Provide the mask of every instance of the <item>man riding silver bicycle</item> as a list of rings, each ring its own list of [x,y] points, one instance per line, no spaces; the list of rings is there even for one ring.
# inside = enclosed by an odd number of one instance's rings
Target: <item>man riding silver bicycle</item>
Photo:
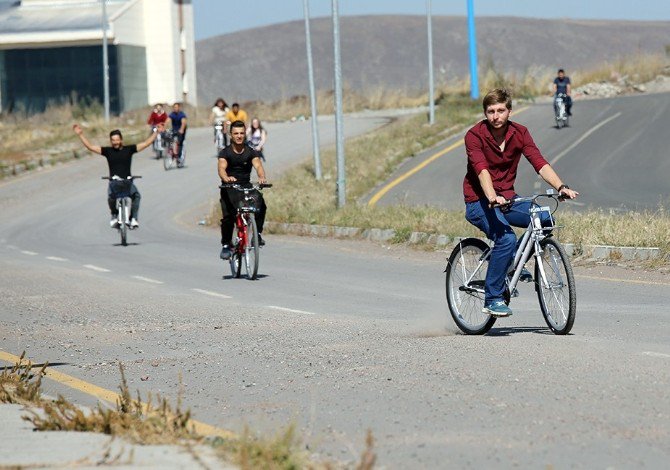
[[[506,89],[494,89],[483,98],[483,107],[485,118],[470,129],[464,139],[468,161],[463,186],[466,209],[466,220],[484,232],[494,244],[491,253],[485,280],[485,297],[483,313],[498,317],[511,316],[512,312],[504,300],[505,280],[517,246],[517,238],[511,226],[526,227],[530,224],[530,201],[510,202],[516,195],[514,184],[521,155],[525,156],[539,175],[564,198],[573,199],[580,194],[564,183],[540,152],[526,127],[509,120],[512,108],[511,94]],[[542,224],[551,224],[549,213],[541,213]],[[522,275],[529,281],[532,275],[526,271]]]
[[[94,153],[104,156],[107,160],[109,169],[108,204],[111,213],[110,226],[116,229],[118,225],[118,213],[114,188],[118,179],[125,180],[131,176],[131,170],[132,156],[150,146],[156,138],[158,133],[164,130],[163,124],[158,124],[150,137],[144,141],[134,145],[124,145],[121,130],[115,129],[109,133],[110,147],[105,147],[92,144],[84,135],[83,130],[79,124],[73,124],[73,130],[85,148]],[[132,200],[130,228],[139,228],[138,216],[141,196],[135,185],[130,182],[129,196]]]

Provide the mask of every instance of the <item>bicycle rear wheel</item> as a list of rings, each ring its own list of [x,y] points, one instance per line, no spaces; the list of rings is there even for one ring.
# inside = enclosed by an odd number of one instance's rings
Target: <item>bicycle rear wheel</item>
[[[488,260],[483,260],[485,254],[490,248],[484,241],[474,238],[469,238],[460,242],[453,250],[448,261],[446,271],[446,294],[448,306],[452,317],[457,325],[464,333],[473,335],[487,333],[495,322],[496,318],[482,312],[484,304],[484,282],[488,266]]]
[[[247,223],[246,227],[247,233],[246,240],[246,244],[244,252],[244,260],[246,275],[247,279],[252,280],[256,279],[259,265],[259,247],[257,227],[254,214],[252,213],[248,213],[244,215]]]
[[[547,237],[540,242],[542,253],[540,259],[536,259],[535,273],[536,289],[541,310],[548,326],[554,334],[563,335],[569,333],[574,323],[576,312],[576,287],[573,272],[567,254],[562,246],[555,239]]]

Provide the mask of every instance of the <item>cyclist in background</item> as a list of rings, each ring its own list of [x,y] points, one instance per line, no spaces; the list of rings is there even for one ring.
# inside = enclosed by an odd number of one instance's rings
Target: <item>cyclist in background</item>
[[[226,118],[229,124],[236,121],[241,121],[245,124],[245,128],[249,126],[248,116],[246,112],[240,108],[239,103],[233,103],[230,111],[227,113]]]
[[[265,157],[263,153],[263,148],[267,139],[267,132],[262,125],[258,118],[253,118],[250,126],[247,130],[247,142],[250,147],[258,152],[262,160],[265,161]]]
[[[133,154],[141,151],[150,146],[155,139],[158,133],[163,131],[163,124],[158,124],[156,129],[148,139],[138,144],[134,145],[124,146],[122,134],[118,129],[111,131],[109,135],[111,146],[107,147],[92,145],[84,135],[83,130],[79,124],[74,124],[73,129],[85,147],[90,151],[104,156],[107,160],[110,178],[115,176],[124,179],[131,176],[131,166]],[[139,227],[138,218],[141,196],[133,182],[131,187],[130,194],[132,200],[130,226],[132,229]],[[118,213],[116,207],[116,201],[113,196],[112,189],[113,180],[110,180],[108,188],[108,203],[111,213],[110,227],[117,228],[117,219]]]
[[[153,133],[153,128],[160,124],[165,124],[168,117],[167,113],[165,112],[162,104],[158,103],[154,107],[146,123],[151,127]]]
[[[218,156],[218,173],[223,183],[235,183],[245,187],[251,187],[251,169],[254,168],[257,174],[259,183],[263,184],[267,182],[260,156],[256,150],[252,149],[245,144],[246,128],[244,121],[238,121],[231,122],[231,145],[221,150]],[[233,188],[221,188],[220,199],[222,212],[221,229],[221,239],[222,249],[219,257],[225,260],[229,259],[232,254],[232,239],[236,210],[241,197],[241,192]],[[256,219],[259,236],[258,235],[259,246],[263,246],[265,243],[260,234],[262,233],[267,208],[262,195],[259,191],[252,191],[256,204]]]
[[[572,99],[571,96],[571,82],[569,77],[565,75],[564,69],[559,69],[558,74],[553,83],[554,99],[560,94],[566,94],[566,111],[568,116],[571,116]],[[554,105],[555,111],[556,113],[556,105]]]
[[[181,109],[181,103],[174,103],[173,108],[173,112],[168,115],[171,122],[172,130],[178,141],[179,146],[178,163],[178,167],[183,167],[183,146],[186,135],[187,125],[187,116]]]
[[[227,113],[231,110],[223,98],[217,98],[215,103],[211,110],[210,123],[214,126],[219,125],[223,125],[222,131],[224,135],[224,147],[225,145],[225,137],[228,132],[227,126],[225,125]],[[216,130],[214,127],[214,139],[216,142]]]
[[[540,176],[563,196],[570,199],[577,197],[578,193],[565,185],[537,148],[527,128],[509,119],[512,107],[511,93],[504,89],[494,89],[483,98],[483,106],[485,118],[469,130],[464,138],[467,157],[467,171],[463,185],[466,210],[466,220],[484,232],[494,243],[485,280],[485,299],[483,313],[500,317],[511,316],[513,311],[504,303],[505,277],[513,259],[517,241],[512,226],[527,227],[530,222],[530,202],[515,203],[502,209],[493,205],[507,205],[512,198],[517,196],[514,187],[519,161],[522,153]],[[531,280],[531,274],[527,271],[521,274]]]

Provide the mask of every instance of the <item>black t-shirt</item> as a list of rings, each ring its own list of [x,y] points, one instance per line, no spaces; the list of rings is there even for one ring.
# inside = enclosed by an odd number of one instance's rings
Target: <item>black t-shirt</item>
[[[123,146],[119,149],[115,149],[112,147],[102,147],[101,152],[108,162],[110,177],[115,175],[124,179],[131,175],[131,167],[132,157],[137,151],[137,145],[130,145],[128,146]]]
[[[218,158],[224,158],[227,162],[228,165],[226,171],[229,176],[235,177],[238,183],[243,184],[250,183],[251,178],[250,178],[252,167],[253,169],[252,160],[255,158],[260,158],[260,154],[256,151],[245,145],[242,153],[238,154],[233,150],[233,146],[231,145],[219,151]]]

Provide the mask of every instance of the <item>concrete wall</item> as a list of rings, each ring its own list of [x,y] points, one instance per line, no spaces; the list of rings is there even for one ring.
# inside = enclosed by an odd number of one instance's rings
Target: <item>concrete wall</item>
[[[184,29],[184,35],[180,34],[179,25],[179,19],[180,11],[179,0],[143,0],[143,7],[144,27],[147,56],[147,72],[150,103],[161,102],[171,104],[177,101],[182,101],[186,91],[186,102],[195,103],[197,98],[192,2],[188,0],[182,0],[182,6]],[[182,80],[182,63],[181,52],[183,48],[185,55],[185,84]]]

